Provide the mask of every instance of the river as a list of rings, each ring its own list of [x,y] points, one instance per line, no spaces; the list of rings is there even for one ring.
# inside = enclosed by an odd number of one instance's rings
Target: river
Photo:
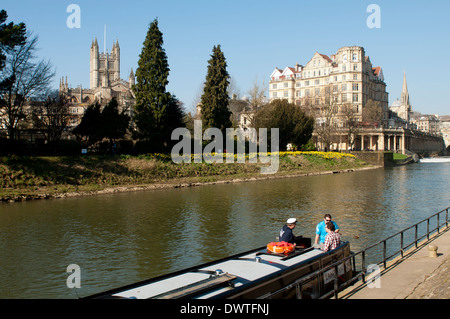
[[[287,218],[296,217],[298,221],[294,234],[313,237],[316,224],[322,220],[325,213],[330,213],[341,229],[342,239],[350,241],[352,250],[357,251],[450,206],[450,163],[417,163],[398,167],[338,174],[213,185],[188,188],[168,189],[4,204],[0,205],[0,298],[76,298],[135,282],[261,246],[273,241]],[[67,280],[71,272],[67,272],[67,267],[73,264],[79,265],[81,289],[67,288]]]

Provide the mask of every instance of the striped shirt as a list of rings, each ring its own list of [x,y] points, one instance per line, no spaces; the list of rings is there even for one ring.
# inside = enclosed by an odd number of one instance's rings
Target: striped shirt
[[[340,234],[335,232],[328,232],[325,238],[325,240],[323,248],[324,252],[337,248],[341,243]]]

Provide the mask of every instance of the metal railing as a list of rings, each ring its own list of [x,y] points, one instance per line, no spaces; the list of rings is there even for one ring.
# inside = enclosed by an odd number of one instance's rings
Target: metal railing
[[[395,234],[380,241],[347,257],[314,272],[304,277],[300,278],[289,286],[296,288],[298,298],[302,298],[302,287],[312,281],[318,278],[317,282],[323,282],[324,274],[334,269],[334,286],[332,290],[320,296],[320,300],[334,296],[337,300],[339,292],[360,280],[366,283],[367,267],[368,262],[367,257],[368,251],[381,247],[381,254],[382,258],[376,265],[383,265],[386,270],[388,260],[399,255],[403,258],[406,250],[413,245],[417,248],[420,241],[426,237],[428,241],[431,234],[435,232],[439,233],[449,227],[449,211],[450,207],[447,208],[407,228],[400,231]],[[351,261],[353,276],[339,285],[338,266],[346,265]],[[388,243],[395,239],[398,240],[399,247],[393,247],[394,251],[388,251]],[[414,240],[405,244],[406,233],[414,230]],[[419,229],[422,225],[427,227],[424,235],[419,236]],[[360,268],[356,270],[357,259],[360,259]],[[436,227],[431,226],[431,221],[436,219]],[[445,214],[444,218],[441,217]]]

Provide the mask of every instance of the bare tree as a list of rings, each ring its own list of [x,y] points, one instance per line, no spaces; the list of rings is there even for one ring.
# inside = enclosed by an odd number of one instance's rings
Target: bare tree
[[[23,45],[17,46],[8,54],[4,70],[0,76],[0,81],[8,79],[7,83],[0,94],[0,118],[7,131],[8,137],[12,139],[16,138],[16,132],[20,122],[26,118],[27,114],[25,107],[28,99],[34,96],[48,91],[50,83],[55,74],[52,66],[50,62],[43,59],[36,62],[36,56],[38,37],[27,34],[27,40]]]
[[[332,85],[328,85],[322,89],[322,92],[309,92],[312,94],[305,98],[303,108],[307,114],[314,117],[316,122],[314,131],[317,137],[317,142],[320,143],[323,149],[329,150],[332,143],[336,141],[337,136],[338,118],[338,113],[339,109],[335,98],[336,96],[332,91]]]
[[[354,107],[351,103],[346,103],[341,106],[341,112],[343,120],[343,126],[347,134],[347,144],[351,150],[352,148],[353,150],[355,141],[360,129],[358,125],[358,121],[359,115],[356,111]]]
[[[227,90],[229,96],[232,97],[235,95],[238,99],[241,94],[241,92],[236,80],[235,77],[231,76],[229,80],[229,84]]]
[[[45,101],[32,102],[32,104],[34,123],[36,128],[41,128],[46,140],[49,142],[54,142],[60,140],[63,132],[67,127],[70,121],[74,116],[70,113],[68,99],[53,92]]]
[[[362,116],[364,122],[368,122],[372,124],[378,124],[381,122],[383,113],[381,102],[370,99],[367,102],[363,109]]]
[[[253,85],[248,91],[249,96],[250,100],[250,105],[252,109],[256,111],[257,109],[265,104],[266,100],[265,92],[266,90],[265,83],[263,79],[262,83],[258,81],[258,78],[255,78]]]

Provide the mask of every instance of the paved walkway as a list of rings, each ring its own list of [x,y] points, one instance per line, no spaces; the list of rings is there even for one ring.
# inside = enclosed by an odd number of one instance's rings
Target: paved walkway
[[[397,258],[387,263],[386,269],[381,269],[381,275],[378,288],[375,281],[369,281],[374,288],[369,288],[365,283],[359,282],[338,294],[340,299],[450,299],[450,226],[432,237],[420,243],[417,249],[414,247],[407,251],[404,258]],[[429,257],[428,245],[438,246],[438,258]]]

